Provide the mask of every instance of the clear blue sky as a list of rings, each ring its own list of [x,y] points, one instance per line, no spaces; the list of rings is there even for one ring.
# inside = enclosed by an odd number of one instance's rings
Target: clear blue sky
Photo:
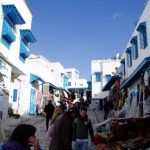
[[[46,58],[51,62],[59,61],[66,68],[74,67],[79,70],[80,74],[80,78],[90,79],[91,71],[91,60],[109,58],[111,58],[115,56],[117,52],[122,53],[124,49],[126,44],[130,37],[135,27],[136,22],[140,16],[145,6],[147,0],[27,0],[33,14],[32,31],[36,38],[37,42],[31,45],[31,53],[43,55]]]

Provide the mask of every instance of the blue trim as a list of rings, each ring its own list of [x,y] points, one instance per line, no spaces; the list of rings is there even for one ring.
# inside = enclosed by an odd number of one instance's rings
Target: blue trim
[[[102,91],[106,91],[110,89],[117,79],[118,80],[120,78],[117,74],[116,76],[112,76],[103,88]]]
[[[32,30],[25,29],[24,30],[20,30],[20,32],[22,39],[25,39],[23,40],[27,41],[28,44],[28,42],[32,43],[36,42],[36,40],[34,36],[31,31]]]
[[[148,57],[144,59],[141,63],[130,76],[126,79],[124,83],[122,83],[120,89],[121,89],[125,88],[129,86],[133,83],[139,78],[140,78],[142,71],[144,71],[148,66],[149,64],[150,66],[150,57]]]
[[[10,20],[15,24],[19,24],[20,25],[25,23],[24,19],[22,17],[18,11],[15,5],[2,5],[3,11],[6,16],[9,17]]]
[[[30,74],[30,83],[32,83],[37,80],[41,81],[41,82],[45,83],[45,81],[40,77],[36,75],[32,74]]]

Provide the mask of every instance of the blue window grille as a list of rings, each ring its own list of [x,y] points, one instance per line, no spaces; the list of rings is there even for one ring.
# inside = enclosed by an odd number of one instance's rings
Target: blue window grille
[[[147,39],[147,33],[146,26],[146,22],[141,22],[143,23],[140,23],[137,29],[137,30],[139,33],[140,47],[141,49],[145,49],[146,48],[148,44]]]
[[[121,75],[123,75],[124,77],[125,73],[125,59],[122,59],[121,62]]]
[[[14,42],[16,38],[15,34],[13,30],[13,24],[10,19],[5,17],[3,21],[3,25],[2,32],[1,42],[9,49],[12,42]]]
[[[95,72],[96,83],[97,82],[101,82],[102,78],[102,73],[100,72]]]
[[[133,59],[137,59],[138,57],[138,45],[137,36],[136,36],[132,38],[130,42],[132,45],[131,47],[132,51],[132,57]]]
[[[130,67],[132,66],[132,55],[131,46],[129,49],[128,47],[126,51],[127,57],[127,66]]]
[[[13,91],[13,102],[16,102],[17,101],[17,97],[18,91],[19,90],[15,89]]]

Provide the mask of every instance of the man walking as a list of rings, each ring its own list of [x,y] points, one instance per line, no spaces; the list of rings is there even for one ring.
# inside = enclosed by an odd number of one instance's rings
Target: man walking
[[[54,111],[54,107],[50,99],[48,103],[48,104],[45,106],[44,111],[46,114],[46,129],[48,130],[49,125],[49,121],[52,117]]]
[[[50,143],[50,145],[49,150],[72,150],[72,125],[73,121],[76,116],[76,109],[74,107],[70,107],[65,113],[64,111],[64,114],[58,116],[54,124],[54,128],[53,137]]]
[[[74,120],[73,125],[73,141],[75,141],[73,148],[73,150],[88,150],[88,135],[90,134],[91,141],[93,142],[94,138],[93,128],[90,120],[88,117],[87,112],[87,108],[84,106],[80,108],[80,115]]]

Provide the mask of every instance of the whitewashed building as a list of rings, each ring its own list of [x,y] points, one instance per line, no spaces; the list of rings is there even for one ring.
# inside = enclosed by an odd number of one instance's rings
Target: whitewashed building
[[[128,93],[128,102],[129,110],[130,110],[128,115],[131,116],[142,116],[143,114],[143,105],[139,105],[141,104],[147,102],[142,100],[143,98],[146,99],[147,92],[144,90],[149,89],[150,85],[150,77],[149,79],[150,73],[150,23],[150,1],[148,1],[142,14],[138,21],[132,34],[125,48],[121,58],[121,71],[122,79],[121,90],[126,89],[127,89]],[[141,109],[141,112],[138,113],[138,109]],[[150,109],[150,102],[148,102],[149,107]],[[141,95],[145,95],[145,97],[144,97]],[[144,109],[145,111],[145,107],[144,105]],[[141,97],[141,101],[140,98],[140,96]]]
[[[54,77],[54,82],[57,87],[63,88],[67,90],[68,81],[68,77],[65,71],[65,69],[63,65],[59,62],[52,62],[50,63],[51,65],[51,70],[53,71]]]
[[[8,92],[9,96],[9,106],[13,108],[15,113],[19,113],[19,109],[21,100],[22,87],[24,80],[22,80],[21,76],[24,75],[26,76],[27,74],[26,62],[26,58],[28,58],[30,54],[29,50],[30,46],[30,43],[32,43],[36,41],[35,37],[34,36],[31,31],[32,17],[32,13],[25,0],[18,0],[20,1],[12,0],[1,0],[0,3],[0,54],[0,58],[1,66],[0,70],[4,75],[4,83],[1,87],[3,90],[3,88]]]
[[[79,76],[79,71],[77,69],[73,68],[66,68],[65,71],[68,76],[69,80],[68,78],[68,89],[70,92],[74,92],[76,94],[76,98],[80,98],[81,93],[83,93],[84,98],[86,98],[86,92],[88,88],[88,84],[86,79],[80,79]]]
[[[36,113],[36,107],[38,104],[38,107],[42,107],[43,97],[43,87],[44,83],[46,83],[50,84],[54,82],[54,77],[50,67],[50,62],[42,56],[38,55],[33,55],[33,54],[27,59],[26,63],[27,69],[27,75],[21,76],[22,82],[24,79],[24,83],[22,85],[22,90],[20,103],[19,110],[20,114],[24,113],[27,114],[35,115]]]
[[[91,61],[91,68],[92,84],[92,99],[98,100],[103,99],[108,95],[108,94],[107,90],[106,92],[102,92],[102,89],[110,78],[111,78],[111,76],[115,74],[118,67],[119,69],[120,65],[120,56],[118,53],[117,56],[115,58],[111,59],[94,60]]]

